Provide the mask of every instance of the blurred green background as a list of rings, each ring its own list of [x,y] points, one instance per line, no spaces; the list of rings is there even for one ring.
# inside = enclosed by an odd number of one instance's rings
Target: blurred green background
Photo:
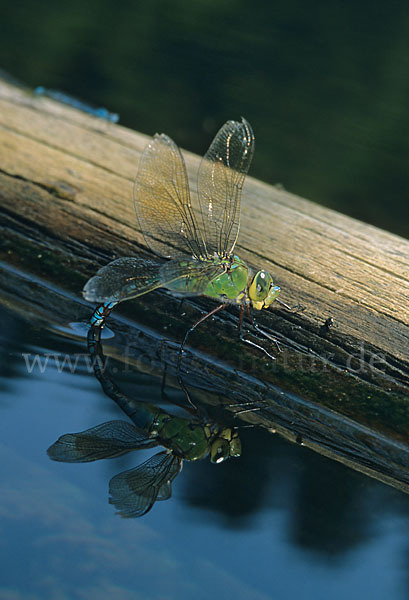
[[[31,86],[41,85],[65,91],[120,114],[120,123],[148,134],[165,131],[181,146],[202,155],[219,126],[229,118],[247,117],[255,130],[257,149],[250,174],[271,183],[280,183],[290,191],[409,238],[409,3],[403,0],[384,3],[365,1],[345,2],[289,0],[285,2],[230,0],[154,0],[150,1],[76,0],[64,4],[47,0],[8,2],[0,1],[0,67]]]

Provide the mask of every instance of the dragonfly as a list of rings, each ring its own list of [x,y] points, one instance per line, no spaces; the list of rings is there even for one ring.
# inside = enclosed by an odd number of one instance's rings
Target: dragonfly
[[[239,457],[241,453],[241,442],[236,428],[222,427],[212,422],[206,422],[199,418],[195,419],[175,416],[150,403],[134,399],[122,393],[109,374],[100,339],[101,327],[90,327],[88,334],[88,346],[94,368],[94,372],[105,393],[116,402],[132,421],[115,420],[106,422],[81,432],[64,434],[47,450],[49,457],[57,462],[82,463],[121,456],[134,450],[145,449],[161,446],[166,449],[156,454],[135,468],[120,473],[112,478],[109,485],[110,503],[114,505],[122,517],[139,517],[148,513],[156,501],[170,499],[172,492],[172,482],[181,470],[184,460],[197,461],[209,456],[212,463],[220,463],[231,457]]]
[[[85,285],[83,293],[86,300],[100,303],[90,319],[91,326],[101,324],[119,302],[138,297],[159,288],[164,288],[178,297],[204,296],[217,300],[219,304],[195,323],[186,333],[180,348],[180,356],[188,336],[205,319],[232,304],[240,307],[239,328],[240,332],[245,308],[252,323],[250,309],[260,310],[269,308],[280,292],[279,286],[275,285],[271,274],[263,269],[255,271],[234,253],[240,226],[240,209],[242,188],[254,154],[255,137],[250,124],[243,118],[239,121],[228,120],[219,130],[199,166],[197,178],[197,193],[191,194],[184,160],[181,151],[172,139],[164,134],[155,134],[142,153],[134,186],[134,201],[137,218],[146,242],[157,258],[150,260],[133,257],[120,258],[101,268]],[[267,351],[241,336],[247,342],[260,348],[273,358]]]
[[[111,122],[116,124],[119,120],[119,115],[116,113],[109,112],[106,108],[100,107],[95,108],[78,99],[71,96],[63,92],[46,88],[42,86],[37,86],[34,91],[34,94],[38,96],[45,96],[53,99],[61,103],[71,106],[76,109],[91,115],[97,118]]]

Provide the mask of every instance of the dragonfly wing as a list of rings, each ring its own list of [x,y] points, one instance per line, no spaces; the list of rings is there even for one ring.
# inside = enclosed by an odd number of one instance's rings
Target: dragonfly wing
[[[166,500],[170,498],[172,494],[172,484],[173,480],[178,474],[182,469],[183,465],[183,461],[181,459],[174,456],[174,460],[171,465],[168,472],[168,477],[165,483],[159,488],[156,500],[161,501]]]
[[[79,433],[71,433],[61,436],[47,451],[50,458],[55,461],[76,463],[91,462],[97,460],[116,457],[133,450],[150,448],[158,444],[156,440],[148,437],[146,433],[138,429],[133,425],[125,421],[110,421],[84,431]]]
[[[172,493],[172,483],[170,482],[166,482],[168,483],[163,484],[161,488],[159,489],[158,494],[156,500],[159,501],[167,500],[171,497]]]
[[[242,187],[251,162],[254,151],[255,139],[250,124],[243,118],[241,122],[227,121],[218,132],[203,159],[200,166],[198,176],[198,195],[203,233],[206,245],[207,255],[217,253],[224,256],[228,256],[232,253],[237,239],[240,222],[240,207]]]
[[[112,478],[110,482],[110,503],[114,505],[118,510],[119,514],[124,517],[138,517],[144,515],[151,509],[159,494],[162,488],[170,485],[172,481],[180,471],[182,462],[181,459],[167,452],[162,452],[152,457],[137,467],[119,474]]]
[[[225,265],[211,261],[199,260],[192,258],[181,258],[163,263],[160,268],[160,276],[162,285],[177,295],[185,296],[191,296],[203,294],[210,281],[224,273],[226,269]]]
[[[178,147],[167,135],[157,133],[146,147],[140,159],[138,171],[134,185],[134,195],[135,207],[140,227],[147,243],[153,251],[161,256],[170,258],[181,253],[196,256],[203,255],[204,248],[195,217],[192,210],[188,180],[184,160]]]
[[[94,302],[118,302],[139,296],[151,291],[161,286],[159,271],[161,265],[157,262],[135,257],[120,258],[99,269],[97,273],[85,285],[83,291],[83,295],[86,300]]]
[[[172,494],[172,484],[173,480],[176,476],[182,469],[183,465],[183,461],[180,459],[176,459],[172,464],[168,474],[168,479],[160,488],[157,495],[157,501],[161,501],[166,500],[170,498]]]

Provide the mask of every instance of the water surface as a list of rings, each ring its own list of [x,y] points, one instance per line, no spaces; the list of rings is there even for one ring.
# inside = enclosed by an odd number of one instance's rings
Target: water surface
[[[111,419],[126,417],[103,393],[84,362],[72,373],[61,369],[61,357],[85,352],[84,340],[68,340],[3,310],[1,317],[2,346],[1,361],[1,479],[0,510],[2,517],[2,573],[0,577],[0,598],[10,599],[129,599],[196,598],[204,600],[214,596],[229,599],[343,598],[402,599],[408,597],[408,541],[409,499],[406,495],[302,448],[256,428],[242,429],[243,457],[215,466],[206,461],[186,464],[173,485],[173,499],[157,503],[149,514],[139,519],[120,519],[108,501],[108,480],[118,472],[137,465],[156,450],[134,453],[123,458],[80,465],[50,462],[45,449],[63,433],[79,431]],[[127,378],[134,395],[153,402],[160,398],[158,379],[142,373]],[[37,354],[43,359],[47,352],[50,356],[46,369],[35,366],[29,374],[24,356]]]

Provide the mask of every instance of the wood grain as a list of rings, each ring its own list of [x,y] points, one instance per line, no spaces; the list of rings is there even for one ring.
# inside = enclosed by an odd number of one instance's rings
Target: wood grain
[[[249,177],[243,192],[241,229],[236,251],[250,265],[270,270],[282,290],[281,299],[291,305],[303,305],[303,311],[287,311],[279,304],[257,316],[261,326],[278,339],[282,349],[274,362],[266,360],[260,352],[237,341],[233,325],[237,322],[237,311],[230,309],[196,331],[190,341],[192,346],[281,388],[380,431],[391,433],[406,441],[409,421],[409,242],[396,236]],[[147,254],[143,238],[137,227],[132,198],[132,186],[141,152],[147,142],[147,137],[118,125],[98,120],[76,110],[0,81],[0,186],[2,229],[2,260],[44,278],[79,296],[82,286],[98,267],[119,256]],[[198,318],[197,310],[211,308],[215,305],[200,299],[187,303],[186,316],[181,317],[175,300],[161,292],[120,306],[119,312],[144,319],[149,326],[162,331],[164,326],[175,339],[180,339],[187,326]],[[193,194],[199,158],[187,152],[185,156]],[[329,331],[322,326],[328,317],[334,318],[334,325]]]

